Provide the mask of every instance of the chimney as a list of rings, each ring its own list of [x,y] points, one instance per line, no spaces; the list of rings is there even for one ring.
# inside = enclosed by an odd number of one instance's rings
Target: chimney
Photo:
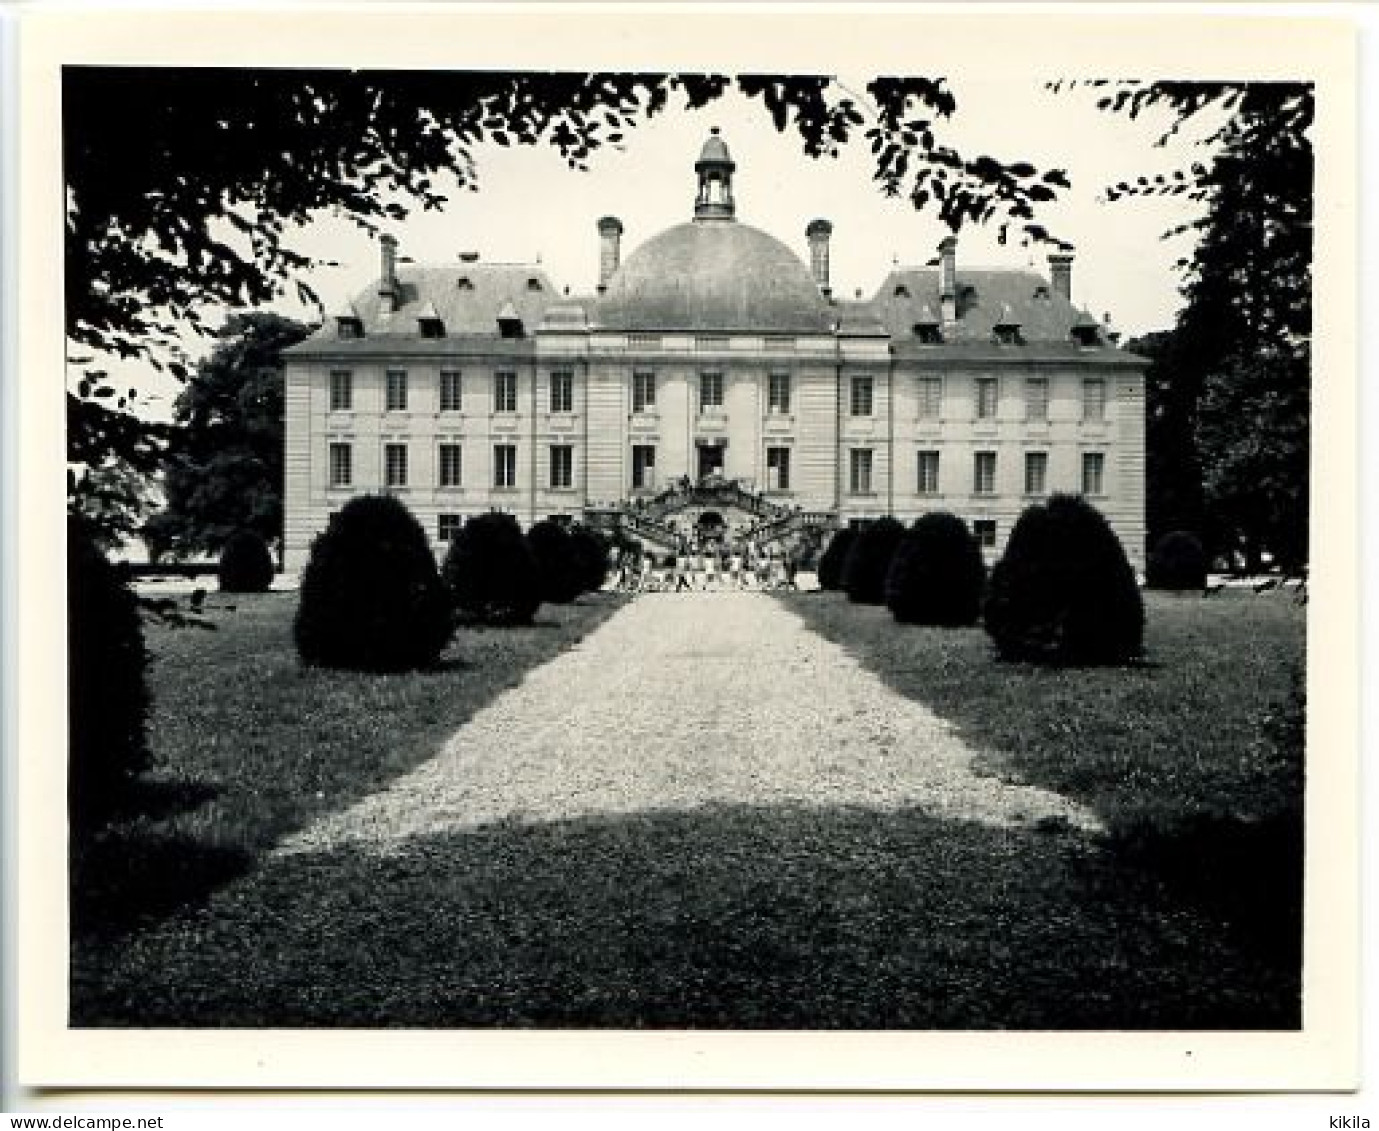
[[[396,307],[399,296],[399,286],[396,272],[397,252],[397,239],[386,232],[380,237],[381,271],[379,286],[379,293],[384,299],[383,309],[385,313],[391,313]]]
[[[831,296],[829,256],[829,242],[832,230],[832,224],[824,218],[812,220],[805,230],[810,249],[812,276],[821,293],[826,297]]]
[[[1073,255],[1066,253],[1052,253],[1048,257],[1052,290],[1066,300],[1071,302],[1071,280]]]
[[[942,240],[938,246],[940,257],[940,295],[943,320],[945,324],[951,324],[957,321],[956,263],[956,251],[958,242],[955,236],[951,235]]]
[[[605,216],[599,220],[597,226],[601,242],[600,265],[598,289],[600,294],[606,289],[611,278],[618,268],[620,261],[620,237],[623,231],[623,226],[618,218],[613,216]]]

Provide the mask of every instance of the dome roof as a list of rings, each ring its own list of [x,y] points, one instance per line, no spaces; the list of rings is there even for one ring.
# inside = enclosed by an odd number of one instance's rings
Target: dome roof
[[[750,332],[754,333],[829,332],[834,320],[807,267],[786,245],[761,230],[730,220],[682,223],[653,237],[627,258],[611,278],[599,308],[599,322],[606,327],[634,331]]]

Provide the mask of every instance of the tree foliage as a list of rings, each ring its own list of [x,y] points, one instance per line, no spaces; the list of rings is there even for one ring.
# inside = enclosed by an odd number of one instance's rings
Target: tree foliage
[[[134,781],[150,764],[145,725],[151,702],[145,677],[148,661],[138,603],[124,571],[107,559],[84,520],[70,516],[67,523],[68,583],[68,617],[69,807],[74,828],[86,829],[100,824],[121,805]]]
[[[283,399],[282,350],[303,340],[312,330],[308,326],[267,311],[231,316],[219,334],[219,343],[209,358],[201,363],[174,405],[176,425],[168,451],[164,484],[167,505],[146,525],[147,540],[178,555],[217,552],[236,531],[251,530],[271,545],[282,539],[283,503]]]
[[[267,545],[257,532],[250,530],[239,530],[226,540],[219,562],[218,571],[219,588],[222,592],[243,593],[265,592],[270,588],[275,571],[272,557]]]
[[[398,499],[384,495],[363,495],[350,499],[314,539],[300,585],[300,601],[293,629],[300,660],[307,665],[362,671],[387,672],[430,667],[436,663],[452,633],[451,611],[426,535],[412,513]]]
[[[852,603],[880,605],[885,603],[885,582],[892,558],[904,532],[904,527],[897,519],[888,515],[871,521],[862,527],[849,549],[843,566],[841,585]]]
[[[613,546],[600,531],[584,523],[573,523],[569,531],[571,546],[575,561],[576,576],[581,592],[596,592],[601,589],[608,577]]]
[[[1206,587],[1209,562],[1201,541],[1191,531],[1169,531],[1155,543],[1147,562],[1146,583],[1149,588],[1168,590],[1202,590]]]
[[[1055,494],[1045,503],[1030,505],[1016,522],[1002,556],[993,569],[983,612],[985,627],[1002,659],[1048,664],[1114,664],[1132,661],[1141,655],[1144,623],[1143,601],[1124,549],[1102,514],[1079,496]]]
[[[986,572],[980,548],[964,520],[948,512],[938,511],[922,515],[905,531],[896,548],[885,580],[885,602],[897,622],[955,627],[973,625],[979,617]]]
[[[1289,82],[1242,83],[1101,83],[1103,108],[1135,117],[1152,107],[1169,110],[1171,135],[1200,119],[1215,123],[1200,140],[1213,156],[1190,170],[1111,187],[1110,198],[1150,194],[1182,195],[1205,205],[1200,219],[1169,234],[1191,231],[1197,240],[1193,253],[1182,261],[1185,303],[1171,335],[1140,344],[1154,360],[1149,373],[1149,524],[1151,540],[1179,527],[1202,530],[1214,551],[1227,553],[1256,568],[1266,551],[1290,569],[1307,561],[1309,479],[1314,157],[1309,133],[1315,112],[1312,84]]]
[[[477,622],[504,626],[530,624],[542,601],[542,582],[538,562],[516,519],[505,513],[495,511],[470,517],[453,537],[442,568],[443,578],[454,606],[465,616]]]
[[[837,530],[832,536],[820,556],[818,570],[818,579],[820,588],[826,591],[841,591],[843,571],[851,546],[857,535],[856,528],[849,526]]]
[[[562,524],[548,519],[533,524],[526,534],[526,539],[536,563],[542,602],[566,605],[575,600],[583,590],[582,580],[570,534]]]

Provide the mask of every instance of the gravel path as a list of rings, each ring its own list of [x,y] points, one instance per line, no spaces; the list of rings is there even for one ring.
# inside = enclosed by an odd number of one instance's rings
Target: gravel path
[[[473,717],[430,762],[361,802],[312,825],[279,846],[287,854],[350,847],[390,855],[412,837],[466,830],[505,820],[532,822],[599,814],[691,809],[709,803],[862,806],[894,811],[914,807],[936,816],[1010,828],[1058,817],[1085,831],[1100,827],[1092,813],[1057,794],[975,773],[977,753],[935,714],[895,693],[842,649],[811,632],[798,617],[767,595],[745,592],[644,595],[613,616],[579,646],[540,668]]]

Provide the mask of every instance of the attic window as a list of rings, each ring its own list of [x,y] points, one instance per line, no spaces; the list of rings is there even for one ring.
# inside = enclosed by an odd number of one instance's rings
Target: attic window
[[[465,276],[461,276],[457,282],[457,288],[462,291],[472,291],[474,287],[473,283],[469,277]]]
[[[934,323],[918,323],[913,326],[914,333],[922,344],[942,344],[943,338],[941,327]]]
[[[1048,285],[1044,284],[1040,284],[1034,289],[1033,297],[1037,300],[1050,300],[1050,289]]]
[[[899,298],[910,298],[910,293],[909,288],[904,284],[899,284],[894,289],[894,297]]]
[[[532,277],[527,280],[526,286],[528,291],[533,292],[539,292],[543,290],[542,284],[538,278]]]
[[[424,317],[417,320],[421,337],[431,339],[439,339],[445,336],[444,324],[439,317]]]
[[[1003,345],[1016,345],[1021,344],[1020,326],[1016,324],[998,324],[994,329],[994,336],[997,343]]]
[[[361,319],[351,316],[339,316],[337,320],[337,336],[342,339],[358,339],[363,337],[363,327]]]
[[[1099,332],[1097,327],[1089,323],[1074,325],[1071,329],[1071,333],[1074,340],[1081,348],[1095,348],[1099,343]]]

